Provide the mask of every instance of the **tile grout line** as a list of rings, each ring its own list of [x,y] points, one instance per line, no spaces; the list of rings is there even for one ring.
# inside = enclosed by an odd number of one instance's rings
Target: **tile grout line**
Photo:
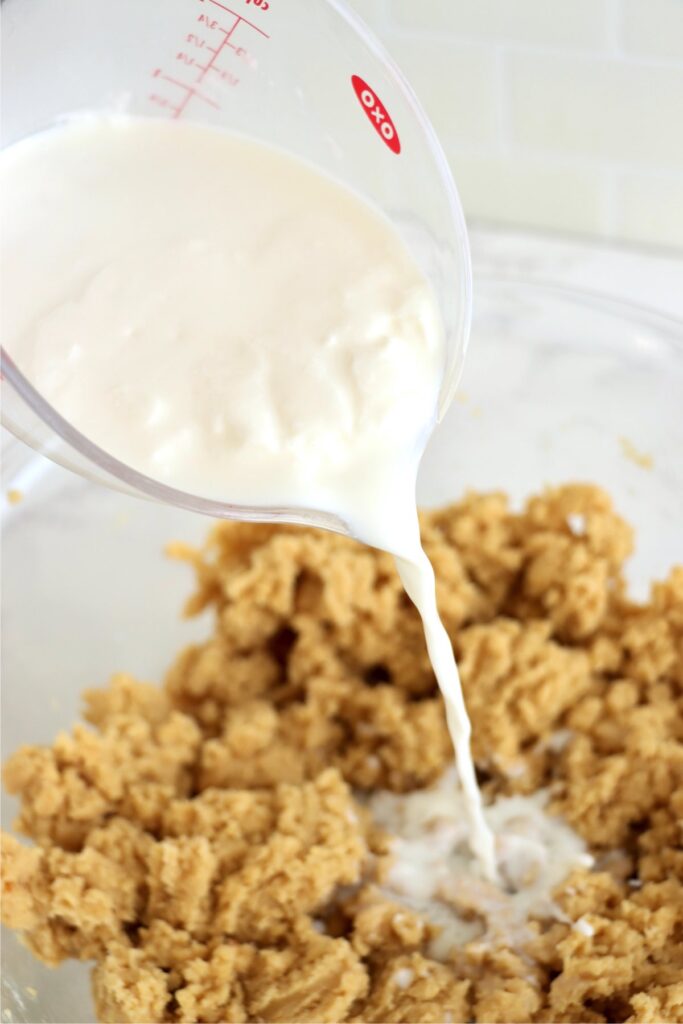
[[[681,59],[652,54],[639,54],[626,52],[616,40],[613,48],[611,40],[605,46],[593,48],[565,47],[550,43],[536,43],[527,41],[475,36],[455,31],[442,31],[431,29],[409,29],[391,20],[386,24],[390,34],[386,47],[391,51],[391,36],[404,43],[412,40],[429,41],[436,43],[451,43],[468,48],[478,48],[485,52],[500,47],[510,53],[534,56],[546,56],[555,60],[563,57],[629,65],[644,68],[665,68],[681,70]],[[615,3],[619,0],[606,0],[610,3]]]
[[[606,7],[605,11],[606,19],[607,45],[607,51],[609,55],[630,59],[624,52],[621,42],[621,24],[622,20],[621,15],[622,0],[606,0]]]
[[[527,143],[517,142],[505,151],[512,160],[518,159],[530,163],[544,163],[556,170],[564,168],[595,173],[603,170],[644,176],[654,181],[679,181],[682,173],[680,167],[672,165],[666,167],[649,165],[643,161],[630,161],[619,158],[600,157],[587,153],[579,153],[569,150],[546,149]],[[499,157],[501,153],[494,145],[463,142],[446,135],[443,140],[446,148],[465,157],[474,157],[482,159]]]
[[[497,46],[494,53],[496,117],[499,136],[497,150],[504,155],[512,155],[514,148],[512,141],[512,112],[507,89],[508,81],[505,48],[501,46]]]
[[[611,167],[605,167],[600,174],[600,196],[599,225],[601,233],[608,237],[616,234],[617,214],[618,203],[617,198],[617,174]]]

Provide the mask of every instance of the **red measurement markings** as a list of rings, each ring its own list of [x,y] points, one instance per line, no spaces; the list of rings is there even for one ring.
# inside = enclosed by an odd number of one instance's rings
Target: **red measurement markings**
[[[234,84],[237,84],[237,79],[228,72],[223,71],[218,67],[216,63],[221,54],[226,48],[237,49],[230,41],[232,35],[243,19],[236,17],[235,21],[229,31],[217,25],[217,30],[223,33],[223,38],[218,47],[208,47],[212,54],[208,63],[199,69],[198,81],[201,82],[209,71],[217,72],[224,77],[228,75],[230,79],[234,80]]]
[[[232,86],[239,84],[240,78],[229,69],[219,65],[219,57],[228,51],[254,69],[257,65],[255,57],[243,46],[233,41],[233,35],[242,24],[255,31],[265,39],[270,38],[267,32],[232,8],[216,0],[197,0],[202,4],[207,3],[231,15],[234,20],[229,27],[224,27],[218,20],[201,13],[197,20],[211,33],[221,33],[223,38],[215,45],[209,45],[213,41],[198,33],[188,33],[185,38],[186,48],[176,53],[175,60],[193,76],[191,81],[183,81],[157,68],[152,76],[183,90],[184,95],[179,102],[163,94],[151,93],[150,100],[167,111],[173,119],[180,118],[191,101],[196,98],[219,110],[221,105],[198,88],[211,72],[219,79]],[[245,0],[264,11],[269,9],[267,0]]]
[[[208,2],[224,11],[233,15],[237,20],[237,22],[241,21],[248,25],[266,38],[270,38],[268,34],[257,25],[240,14],[231,8],[219,2],[219,0],[208,0]],[[201,2],[205,2],[205,0],[201,0]],[[261,8],[266,10],[269,8]]]
[[[172,111],[172,117],[175,119],[181,116],[190,101],[194,98],[199,99],[216,109],[219,109],[219,104],[196,89],[194,85],[180,80],[166,74],[160,69],[156,69],[153,73],[153,77],[167,82],[183,90],[184,96],[176,106],[165,97],[153,94],[150,98],[163,107],[169,107]]]

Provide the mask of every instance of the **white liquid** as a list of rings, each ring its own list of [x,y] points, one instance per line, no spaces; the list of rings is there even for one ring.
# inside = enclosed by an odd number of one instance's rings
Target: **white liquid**
[[[432,789],[401,795],[377,793],[368,802],[374,820],[394,836],[391,844],[392,864],[384,886],[388,896],[427,918],[440,929],[430,946],[430,955],[446,961],[454,947],[476,940],[522,949],[532,935],[527,926],[529,917],[567,920],[551,898],[554,890],[574,868],[589,868],[593,861],[581,839],[568,825],[544,811],[548,794],[542,791],[529,796],[502,797],[485,809],[485,817],[496,835],[499,868],[504,890],[477,876],[476,867],[467,851],[468,829],[454,771],[448,771]],[[574,926],[585,932],[587,922],[579,921]]]
[[[469,746],[469,725],[450,641],[437,615],[433,571],[421,548],[414,495],[418,461],[435,418],[446,350],[439,313],[431,288],[393,227],[357,196],[314,169],[276,150],[196,125],[93,116],[11,146],[0,159],[2,216],[3,344],[28,379],[69,422],[108,453],[150,477],[202,497],[246,505],[316,509],[337,515],[357,538],[394,553],[403,581],[423,619],[430,656],[443,694],[463,787],[473,849],[487,878],[496,877],[493,836],[484,818]]]

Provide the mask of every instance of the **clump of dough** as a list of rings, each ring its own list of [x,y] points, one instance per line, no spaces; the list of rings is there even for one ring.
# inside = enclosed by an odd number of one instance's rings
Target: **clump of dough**
[[[3,914],[8,924],[22,930],[29,948],[51,965],[67,957],[97,960],[93,986],[100,1016],[104,1021],[209,1020],[342,1020],[353,1002],[367,990],[367,971],[348,943],[316,933],[310,917],[339,887],[361,882],[368,850],[350,792],[333,768],[300,786],[281,784],[269,790],[206,789],[194,798],[177,796],[160,807],[156,835],[139,822],[119,816],[114,808],[104,824],[92,828],[77,853],[53,843],[28,849],[11,837],[5,837]],[[321,982],[317,997],[310,988],[313,978]],[[180,1008],[181,1018],[171,1015],[172,1004]]]
[[[406,599],[390,558],[338,536],[302,529],[220,523],[201,552],[175,545],[172,553],[191,562],[199,583],[187,611],[214,610],[212,637],[180,653],[161,689],[121,676],[85,697],[87,722],[45,748],[23,748],[6,763],[4,784],[22,801],[17,828],[36,842],[31,848],[4,837],[2,916],[44,961],[54,964],[67,957],[94,960],[93,992],[101,1021],[487,1021],[675,1022],[683,1019],[683,567],[654,587],[648,604],[633,605],[626,594],[621,570],[633,538],[604,493],[589,485],[571,485],[542,493],[515,514],[503,494],[469,495],[454,506],[422,515],[423,538],[437,575],[439,606],[459,658],[474,734],[474,753],[485,787],[491,795],[549,789],[553,807],[581,833],[597,859],[596,870],[574,873],[555,894],[567,921],[532,920],[525,950],[475,942],[451,951],[447,964],[429,956],[436,926],[386,897],[380,886],[387,843],[356,798],[378,788],[407,793],[437,780],[453,758],[416,611]]]

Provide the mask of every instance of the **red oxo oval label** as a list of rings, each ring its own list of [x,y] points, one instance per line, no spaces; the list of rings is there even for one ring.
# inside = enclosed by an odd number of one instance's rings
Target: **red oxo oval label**
[[[353,75],[351,80],[354,91],[362,107],[371,123],[379,135],[391,151],[398,155],[401,151],[401,146],[399,137],[393,122],[385,107],[373,89],[359,76]]]

